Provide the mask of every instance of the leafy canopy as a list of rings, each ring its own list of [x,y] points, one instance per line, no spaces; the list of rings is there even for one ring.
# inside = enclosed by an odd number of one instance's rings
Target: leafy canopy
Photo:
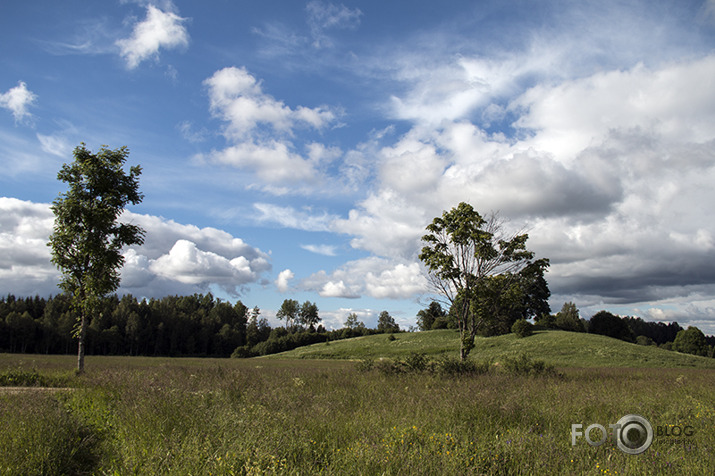
[[[429,273],[429,281],[434,291],[445,298],[450,305],[450,313],[456,320],[461,336],[460,356],[464,359],[473,346],[475,336],[480,332],[487,334],[509,332],[512,323],[519,318],[526,318],[549,310],[547,300],[550,294],[547,284],[543,276],[550,263],[547,259],[534,260],[534,253],[526,249],[527,234],[507,235],[498,216],[493,214],[485,218],[470,205],[464,202],[437,217],[426,227],[428,233],[421,238],[426,243],[418,257],[425,263]]]
[[[139,226],[127,223],[119,223],[118,219],[127,205],[140,203],[144,196],[138,191],[141,166],[132,166],[128,175],[123,172],[123,167],[129,152],[126,146],[112,151],[103,146],[97,154],[90,153],[83,143],[74,150],[74,163],[64,164],[58,175],[58,179],[68,184],[68,190],[55,199],[51,208],[55,215],[54,229],[49,244],[52,249],[52,262],[63,272],[60,287],[81,302],[91,296],[101,297],[115,290],[120,282],[120,270],[124,263],[121,251],[124,246],[142,244],[145,232]]]

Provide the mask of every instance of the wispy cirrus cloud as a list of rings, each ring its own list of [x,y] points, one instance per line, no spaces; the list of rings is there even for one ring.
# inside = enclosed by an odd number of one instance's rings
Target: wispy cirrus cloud
[[[313,40],[313,46],[317,48],[327,47],[332,45],[332,41],[325,32],[332,29],[355,29],[359,26],[362,13],[358,8],[351,9],[342,4],[337,5],[327,2],[313,0],[307,4],[306,9],[308,16],[308,25],[310,29]]]
[[[326,256],[336,256],[337,254],[336,247],[331,245],[321,245],[307,244],[303,244],[299,246],[303,249],[312,253],[318,254]]]

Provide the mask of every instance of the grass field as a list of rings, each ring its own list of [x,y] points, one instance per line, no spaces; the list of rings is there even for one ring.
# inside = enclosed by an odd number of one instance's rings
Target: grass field
[[[512,334],[486,338],[477,337],[471,355],[476,359],[497,361],[523,353],[545,360],[549,363],[561,367],[674,367],[715,368],[715,359],[696,356],[669,351],[652,346],[642,346],[599,335],[561,331],[538,331],[528,338],[519,338]],[[395,340],[390,340],[388,335],[374,335],[301,347],[291,351],[264,357],[283,359],[305,358],[330,359],[403,358],[413,353],[420,353],[436,358],[446,355],[458,356],[459,334],[455,329],[424,332],[394,334]]]
[[[356,363],[347,360],[275,359],[180,359],[133,357],[87,357],[87,373],[77,378],[72,372],[74,356],[0,355],[0,375],[42,375],[42,384],[63,387],[53,390],[0,391],[0,475],[54,474],[194,474],[362,474],[366,475],[493,474],[715,474],[715,371],[694,365],[641,368],[620,362],[636,354],[610,355],[612,351],[626,352],[610,341],[616,348],[602,347],[602,352],[609,355],[611,366],[594,366],[600,354],[591,350],[590,366],[559,364],[560,376],[530,377],[509,375],[495,368],[484,375],[446,377],[431,373],[384,374],[377,371],[358,371]],[[571,424],[614,423],[629,412],[647,417],[656,431],[674,433],[690,427],[691,436],[656,436],[650,448],[640,456],[625,455],[610,440],[595,449],[582,439],[571,445]],[[497,337],[503,352],[518,352],[514,346],[537,345],[543,337],[538,335],[512,342]],[[439,331],[422,349],[432,348],[435,356],[446,351],[450,333]],[[393,349],[407,347],[411,335],[401,334],[392,343],[383,336],[373,336]],[[548,342],[540,343],[546,361],[569,358],[557,354],[547,359]],[[500,359],[500,350],[494,348],[489,358]],[[319,344],[332,350],[341,343]],[[558,332],[552,339],[569,340]]]

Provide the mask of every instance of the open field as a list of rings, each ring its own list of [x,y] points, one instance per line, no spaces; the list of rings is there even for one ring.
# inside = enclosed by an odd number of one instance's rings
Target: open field
[[[642,346],[599,335],[552,330],[554,331],[538,331],[528,338],[519,338],[512,334],[486,338],[476,337],[475,346],[470,355],[475,359],[498,361],[508,357],[525,353],[559,367],[686,367],[715,369],[715,359],[668,351],[654,346]],[[387,357],[392,358],[403,358],[413,353],[420,353],[436,358],[446,355],[458,356],[459,334],[455,329],[424,332],[394,334],[395,340],[390,340],[388,335],[374,335],[301,347],[291,351],[263,358],[280,358],[357,359]]]
[[[214,359],[182,359],[131,357],[87,357],[87,373],[79,378],[72,374],[74,356],[0,355],[0,374],[27,372],[34,370],[65,390],[17,393],[0,391],[0,475],[55,474],[388,474],[392,475],[465,474],[715,474],[715,371],[707,369],[562,368],[562,377],[520,377],[492,371],[484,375],[448,377],[427,373],[388,375],[375,371],[359,372],[354,362],[344,360]],[[676,437],[657,436],[648,451],[635,457],[622,453],[611,439],[596,449],[582,440],[571,446],[571,424],[614,423],[628,413],[641,414],[657,429],[693,429],[692,435]]]

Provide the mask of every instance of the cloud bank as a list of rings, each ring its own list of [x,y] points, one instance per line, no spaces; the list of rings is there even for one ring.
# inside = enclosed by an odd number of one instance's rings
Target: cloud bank
[[[171,294],[206,292],[215,287],[233,296],[239,296],[246,285],[264,280],[264,276],[272,267],[267,254],[224,231],[208,227],[204,228],[176,223],[172,220],[125,211],[120,220],[141,226],[147,231],[144,245],[126,249],[120,293],[130,293],[143,297],[160,297]],[[35,203],[0,196],[0,288],[13,290],[18,295],[46,295],[58,293],[59,272],[50,261],[50,250],[47,244],[55,220],[48,204]]]

